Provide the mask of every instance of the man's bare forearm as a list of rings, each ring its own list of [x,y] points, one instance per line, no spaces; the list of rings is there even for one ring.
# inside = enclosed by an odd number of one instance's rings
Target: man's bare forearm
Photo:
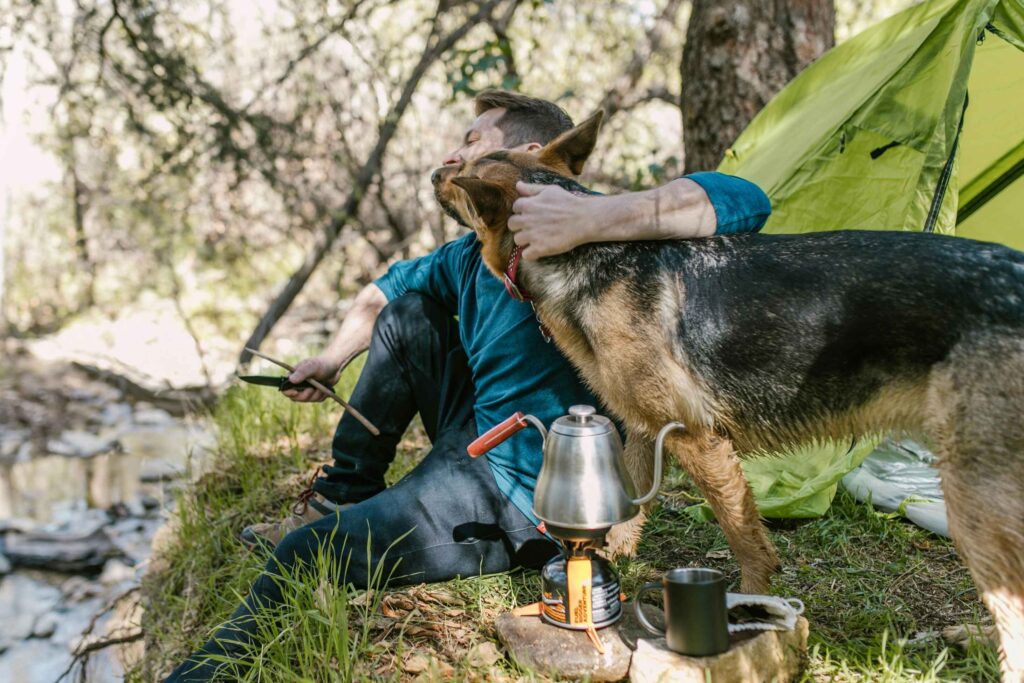
[[[584,232],[582,243],[611,241],[672,239],[702,237],[713,235],[716,229],[716,217],[714,209],[705,192],[695,181],[680,178],[652,190],[616,195],[594,197],[593,200],[602,204],[591,214],[597,217]]]
[[[387,303],[387,299],[382,290],[372,283],[363,288],[357,295],[350,309],[338,330],[321,355],[340,368],[357,355],[369,347],[373,327],[381,311]]]
[[[565,252],[585,243],[614,241],[680,239],[714,235],[717,226],[715,209],[703,188],[692,180],[680,178],[653,190],[606,196],[577,196],[555,185],[516,184],[521,196],[513,205],[514,214],[509,218],[508,225],[515,235],[516,243],[525,247],[524,257],[531,260]]]

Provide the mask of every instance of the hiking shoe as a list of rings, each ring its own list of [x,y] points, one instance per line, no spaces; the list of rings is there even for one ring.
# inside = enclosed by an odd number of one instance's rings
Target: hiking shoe
[[[243,542],[251,547],[263,546],[272,549],[290,532],[340,510],[351,506],[352,504],[338,504],[328,500],[312,489],[317,476],[315,473],[308,486],[299,496],[289,515],[282,520],[249,525],[242,530],[240,537]]]

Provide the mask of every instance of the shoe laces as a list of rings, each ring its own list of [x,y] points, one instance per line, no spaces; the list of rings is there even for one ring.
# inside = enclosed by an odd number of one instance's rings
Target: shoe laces
[[[296,502],[292,508],[292,513],[300,517],[308,510],[309,502],[315,494],[313,487],[319,473],[319,467],[314,471],[305,489],[300,493]]]

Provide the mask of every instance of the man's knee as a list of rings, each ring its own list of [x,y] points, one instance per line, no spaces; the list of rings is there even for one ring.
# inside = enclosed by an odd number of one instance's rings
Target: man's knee
[[[376,322],[375,333],[383,335],[387,338],[397,340],[421,330],[424,325],[447,325],[452,318],[440,303],[429,296],[417,293],[408,293],[391,301],[382,309]]]

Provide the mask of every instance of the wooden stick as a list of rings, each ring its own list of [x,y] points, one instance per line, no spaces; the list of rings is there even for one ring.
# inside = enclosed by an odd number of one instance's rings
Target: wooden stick
[[[348,411],[369,431],[375,436],[379,436],[381,431],[374,425],[357,410],[348,403],[329,388],[313,378],[307,378],[305,381],[326,394]],[[279,366],[293,373],[295,368],[279,360],[275,359],[252,348],[246,347],[246,350],[255,356],[266,360]]]

